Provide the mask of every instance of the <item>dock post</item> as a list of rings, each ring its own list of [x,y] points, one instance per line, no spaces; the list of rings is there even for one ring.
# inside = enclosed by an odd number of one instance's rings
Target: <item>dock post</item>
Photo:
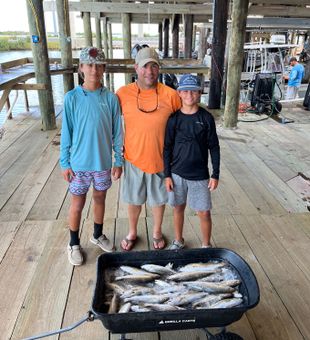
[[[49,66],[49,62],[47,46],[45,26],[43,6],[43,2],[40,0],[34,0],[30,1],[27,1],[27,10],[28,14],[29,30],[32,37],[32,49],[36,78],[37,82],[46,85],[47,89],[38,91],[39,102],[43,126],[43,130],[51,130],[56,128],[56,121],[53,97],[52,92],[52,87]]]
[[[179,14],[175,14],[173,17],[172,24],[172,58],[178,58],[179,54],[179,28],[180,16]]]
[[[158,47],[159,51],[163,51],[163,25],[164,24],[160,23],[158,25]]]
[[[73,68],[72,55],[72,49],[70,24],[69,13],[68,0],[56,0],[57,12],[58,23],[59,31],[59,37],[61,53],[61,63],[64,68]],[[63,78],[64,94],[74,88],[74,83],[73,70],[72,73],[63,73]]]
[[[101,28],[100,13],[97,13],[95,18],[96,32],[96,47],[100,49],[102,49],[102,43]]]
[[[228,8],[229,2],[226,0],[215,0],[213,4],[213,28],[212,51],[210,85],[208,105],[209,109],[220,109],[221,103],[221,97],[223,78],[224,58],[227,32],[227,28]]]
[[[112,59],[113,59],[113,41],[112,28],[112,24],[110,23],[108,23],[108,44],[109,58]],[[110,73],[110,89],[113,93],[114,91],[114,74],[112,73]]]
[[[230,43],[228,64],[227,85],[225,106],[224,115],[224,127],[228,128],[232,128],[237,126],[240,91],[240,85],[243,62],[244,48],[244,42],[249,0],[233,0],[232,17],[232,27]]]
[[[187,14],[183,17],[185,17],[184,30],[185,42],[184,53],[184,57],[187,58],[192,58],[192,47],[193,29],[193,15],[189,14]]]
[[[130,14],[126,13],[122,13],[121,15],[122,21],[122,26],[123,42],[124,58],[126,59],[130,59],[131,57],[131,25]],[[125,83],[128,84],[131,82],[131,75],[126,73],[125,76]]]
[[[108,37],[108,28],[107,19],[105,16],[102,21],[103,31],[102,30],[103,42],[103,47],[104,53],[106,58],[109,58],[109,54]],[[105,72],[105,84],[107,88],[111,90],[110,79],[110,73]]]
[[[167,18],[165,18],[163,22],[164,43],[163,52],[163,58],[168,58],[169,56],[169,19]]]
[[[91,22],[90,12],[83,12],[82,14],[84,31],[84,35],[85,47],[91,46],[93,45],[92,41],[92,37]],[[80,0],[86,2],[89,0]]]

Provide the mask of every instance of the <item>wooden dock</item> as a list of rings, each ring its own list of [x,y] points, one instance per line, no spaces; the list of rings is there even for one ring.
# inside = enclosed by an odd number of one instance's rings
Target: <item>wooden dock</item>
[[[300,108],[290,108],[285,111],[286,117],[293,119],[294,123],[282,124],[272,119],[250,123],[239,123],[237,130],[225,130],[218,124],[222,156],[220,185],[213,195],[213,236],[212,241],[215,246],[234,250],[246,260],[256,275],[260,288],[261,299],[257,307],[245,314],[241,320],[229,326],[228,330],[237,333],[245,339],[269,340],[274,339],[296,340],[310,339],[310,212],[310,152],[310,113]],[[21,116],[5,123],[5,134],[0,143],[0,339],[20,339],[71,325],[85,316],[90,308],[96,276],[96,258],[102,252],[89,242],[92,231],[92,202],[89,196],[84,212],[81,230],[81,242],[87,257],[86,262],[82,267],[74,268],[68,263],[66,249],[68,234],[66,219],[69,203],[66,184],[62,179],[58,163],[60,130],[42,132],[40,119],[27,116]],[[118,251],[121,239],[126,235],[128,224],[126,207],[119,199],[119,183],[114,183],[108,193],[105,224],[105,233],[113,239]],[[117,340],[119,335],[109,333],[99,321],[85,323],[73,330],[50,339]],[[207,339],[204,330],[193,330],[129,334],[127,338],[148,340]],[[201,243],[198,221],[194,213],[188,209],[185,223],[184,236],[188,247],[199,247]],[[149,210],[145,208],[139,222],[139,240],[135,250],[150,249],[152,224]],[[171,209],[167,207],[164,224],[164,233],[169,242],[173,239]]]

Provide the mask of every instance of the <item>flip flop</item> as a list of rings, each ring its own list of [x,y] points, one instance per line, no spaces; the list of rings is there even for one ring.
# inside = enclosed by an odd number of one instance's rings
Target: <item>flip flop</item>
[[[166,247],[166,243],[164,238],[163,236],[159,238],[154,238],[153,236],[153,248],[156,250],[160,250],[165,248]],[[162,242],[165,244],[161,247],[157,246]],[[154,246],[156,245],[157,247]]]
[[[126,237],[121,241],[120,246],[124,251],[129,251],[133,249],[136,243],[137,239],[137,238],[133,240],[131,240]],[[126,248],[124,248],[122,244],[123,244],[124,241],[126,244]]]

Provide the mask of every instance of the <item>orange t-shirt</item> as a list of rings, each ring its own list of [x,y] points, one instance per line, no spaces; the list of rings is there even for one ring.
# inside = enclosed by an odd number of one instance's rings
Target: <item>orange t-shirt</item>
[[[181,101],[179,96],[175,90],[158,82],[156,89],[149,89],[145,90],[139,89],[137,83],[132,83],[122,87],[116,93],[120,101],[121,108],[124,118],[124,126],[125,130],[124,143],[124,158],[143,171],[152,174],[160,172],[164,170],[163,157],[163,151],[165,130],[167,121],[170,115],[181,107]],[[157,106],[157,110],[148,113],[142,112],[139,108],[145,111],[153,111]]]

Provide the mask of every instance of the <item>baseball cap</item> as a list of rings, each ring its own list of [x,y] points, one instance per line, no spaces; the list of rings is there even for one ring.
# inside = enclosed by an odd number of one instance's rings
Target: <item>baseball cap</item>
[[[102,50],[95,47],[87,47],[83,49],[82,49],[80,53],[79,62],[82,64],[106,64],[105,56]]]
[[[180,79],[178,88],[177,89],[177,90],[182,91],[187,91],[185,90],[194,91],[200,91],[201,89],[201,85],[199,77],[195,76],[191,74],[184,74]]]
[[[135,62],[139,67],[143,67],[145,65],[150,62],[153,62],[160,66],[159,57],[155,49],[147,47],[143,47],[145,48],[140,49],[137,54],[135,58]]]

